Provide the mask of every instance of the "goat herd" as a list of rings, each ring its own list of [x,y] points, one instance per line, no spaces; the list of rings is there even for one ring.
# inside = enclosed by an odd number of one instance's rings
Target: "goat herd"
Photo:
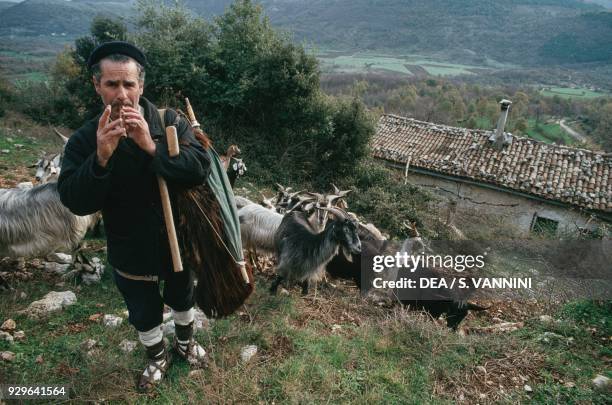
[[[326,275],[353,280],[358,287],[362,286],[361,259],[363,255],[375,255],[390,249],[391,244],[374,225],[360,222],[355,214],[349,212],[345,198],[351,190],[339,190],[335,185],[329,194],[300,191],[295,192],[278,184],[278,194],[272,199],[263,198],[261,205],[241,196],[235,197],[240,223],[242,242],[254,266],[258,268],[257,253],[273,254],[277,257],[276,276],[269,291],[274,295],[282,282],[299,283],[306,295],[311,284],[322,279]],[[56,251],[73,251],[79,246],[87,231],[99,222],[101,215],[76,216],[61,204],[56,183],[61,164],[61,154],[53,155],[45,154],[36,164],[36,178],[40,185],[23,184],[13,189],[0,189],[0,257],[40,257]],[[427,311],[435,318],[446,312],[448,326],[455,328],[467,314],[468,309],[483,309],[451,298],[437,301],[401,302],[414,308]],[[237,178],[247,172],[243,161],[236,157],[241,151],[233,144],[222,158],[232,185]],[[406,224],[411,237],[403,243],[403,251],[421,249],[423,244],[414,224]],[[55,131],[66,142],[67,138]]]

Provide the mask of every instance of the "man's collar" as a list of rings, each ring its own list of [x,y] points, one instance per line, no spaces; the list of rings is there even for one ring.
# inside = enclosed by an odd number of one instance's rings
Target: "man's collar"
[[[150,133],[153,138],[157,137],[164,136],[165,132],[156,106],[144,97],[140,97],[140,108],[143,115],[149,126]]]

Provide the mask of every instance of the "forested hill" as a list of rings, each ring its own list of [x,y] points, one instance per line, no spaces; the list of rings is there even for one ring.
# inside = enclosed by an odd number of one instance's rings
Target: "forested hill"
[[[597,3],[575,0],[507,0],[503,2],[486,0],[263,0],[262,4],[273,25],[293,32],[296,40],[305,40],[325,49],[344,50],[370,50],[432,55],[454,60],[483,64],[489,59],[520,65],[554,65],[562,63],[612,62],[612,12]],[[135,1],[117,2],[98,0],[28,0],[0,12],[0,33],[45,34],[53,32],[84,33],[96,12],[126,16],[131,14],[126,10]],[[186,7],[207,18],[220,14],[233,1],[229,0],[185,0]]]
[[[88,32],[93,18],[97,15],[102,15],[118,17],[129,17],[134,15],[134,8],[135,0],[124,1],[76,0],[71,1],[61,0],[26,0],[19,3],[15,3],[10,7],[0,6],[0,35],[48,35],[53,33],[57,34],[80,35]]]
[[[607,8],[612,9],[612,0],[583,0],[588,3],[593,3],[601,5]]]
[[[5,1],[0,1],[0,11],[1,11],[8,8],[16,4],[11,2]]]
[[[503,2],[486,0],[308,0],[271,2],[268,11],[273,23],[291,29],[297,38],[310,40],[321,46],[344,49],[367,49],[378,50],[385,48],[408,53],[436,53],[453,59],[477,61],[483,57],[522,65],[546,63],[612,61],[612,47],[603,45],[612,43],[612,14],[600,7],[573,0],[508,0]]]

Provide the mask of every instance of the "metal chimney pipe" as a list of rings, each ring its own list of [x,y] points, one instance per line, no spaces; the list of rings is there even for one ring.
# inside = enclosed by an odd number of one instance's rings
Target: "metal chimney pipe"
[[[496,147],[501,149],[505,144],[511,143],[511,141],[504,132],[505,125],[507,120],[507,118],[512,102],[506,99],[500,100],[501,112],[497,124],[495,132],[491,139],[494,143]]]

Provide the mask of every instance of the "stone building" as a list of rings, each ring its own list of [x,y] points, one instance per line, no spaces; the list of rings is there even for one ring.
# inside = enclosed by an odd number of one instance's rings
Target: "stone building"
[[[558,232],[594,231],[604,223],[612,223],[612,154],[540,142],[529,138],[517,137],[503,131],[510,102],[503,100],[502,111],[496,131],[476,130],[446,126],[388,114],[381,117],[372,144],[374,156],[403,171],[408,182],[429,188],[452,203],[448,206],[465,211],[486,212],[505,217],[522,232],[539,231]]]

